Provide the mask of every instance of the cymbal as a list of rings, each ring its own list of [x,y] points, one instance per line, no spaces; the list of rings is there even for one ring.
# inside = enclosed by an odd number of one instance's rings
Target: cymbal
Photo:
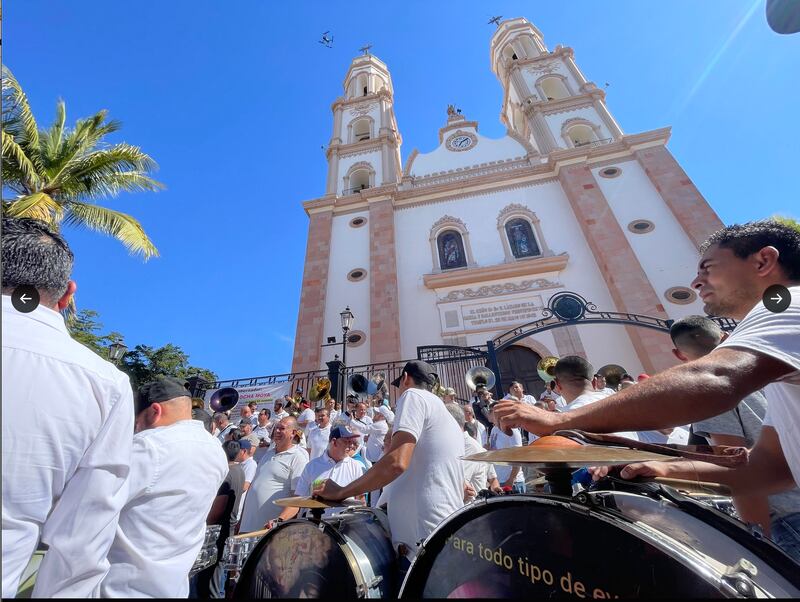
[[[672,460],[674,457],[653,453],[623,448],[591,445],[582,445],[578,447],[533,446],[515,447],[478,453],[462,458],[468,461],[488,462],[492,464],[529,466],[541,468],[575,468],[624,464],[636,462]]]
[[[337,501],[327,500],[310,497],[297,496],[295,497],[283,498],[273,501],[276,505],[284,507],[295,507],[311,509],[322,509],[343,507],[360,506],[364,504],[354,500],[345,500]]]

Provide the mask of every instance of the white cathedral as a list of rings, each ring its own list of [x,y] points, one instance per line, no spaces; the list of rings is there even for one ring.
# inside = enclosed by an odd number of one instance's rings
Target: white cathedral
[[[328,169],[325,195],[302,203],[310,221],[292,371],[321,370],[342,347],[321,347],[331,335],[341,338],[340,313],[348,305],[356,318],[346,353],[350,366],[415,359],[418,345],[478,346],[515,327],[538,319],[552,296],[565,290],[577,293],[601,310],[640,314],[668,320],[702,312],[702,304],[688,285],[695,275],[700,243],[723,224],[667,149],[670,128],[625,134],[606,107],[605,92],[583,76],[569,47],[546,48],[541,32],[523,17],[502,21],[490,41],[490,65],[504,91],[501,117],[507,135],[495,140],[479,134],[479,124],[450,106],[435,149],[401,156],[401,136],[394,110],[394,90],[387,65],[370,53],[354,58],[344,79],[344,95],[333,102],[333,134],[327,149]],[[580,354],[594,365],[620,364],[631,373],[653,373],[674,364],[669,336],[656,330],[610,324],[584,324],[552,329],[524,338],[501,353],[502,371],[529,380],[540,357]]]

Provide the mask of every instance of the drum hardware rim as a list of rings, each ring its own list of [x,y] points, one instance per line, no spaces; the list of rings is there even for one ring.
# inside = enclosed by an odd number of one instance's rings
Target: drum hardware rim
[[[354,553],[355,548],[351,548],[350,542],[353,541],[324,519],[293,519],[283,524],[299,522],[318,521],[318,527],[320,531],[327,531],[344,555],[351,570],[355,581],[355,589],[359,597],[366,597],[372,587],[366,587],[367,583],[367,579],[359,562]],[[364,559],[368,565],[370,560],[365,557]],[[338,523],[344,523],[340,518]]]

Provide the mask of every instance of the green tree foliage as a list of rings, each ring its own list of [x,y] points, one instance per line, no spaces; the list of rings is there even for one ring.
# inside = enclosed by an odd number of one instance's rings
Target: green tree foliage
[[[10,70],[2,66],[2,145],[3,215],[40,219],[56,227],[63,223],[87,228],[115,237],[133,254],[140,254],[147,259],[159,253],[137,220],[129,215],[97,205],[99,199],[117,196],[120,192],[157,191],[164,185],[149,176],[157,167],[155,161],[137,147],[126,143],[110,144],[103,139],[121,128],[120,122],[107,119],[107,110],[102,110],[90,117],[77,120],[72,128],[67,126],[65,102],[58,100],[55,119],[48,129],[40,129],[22,88]]]
[[[113,342],[123,339],[119,333],[114,332],[104,335],[99,333],[103,326],[98,320],[98,312],[87,309],[82,309],[68,323],[70,332],[73,338],[104,358],[108,358],[108,348]]]
[[[138,386],[151,380],[156,376],[161,375],[173,376],[179,378],[187,378],[194,375],[198,375],[210,382],[217,380],[217,375],[210,370],[189,365],[189,356],[178,346],[171,344],[158,348],[145,345],[137,345],[123,357],[120,368],[130,375],[133,385]]]
[[[158,375],[167,375],[182,379],[197,375],[210,382],[217,380],[217,375],[210,370],[194,366],[189,363],[189,357],[178,345],[168,344],[158,348],[139,344],[127,352],[119,362],[119,368],[128,374],[134,388],[151,380]],[[123,339],[117,331],[101,335],[103,325],[98,319],[99,313],[93,310],[83,309],[68,323],[72,337],[102,357],[107,359],[109,344]]]
[[[776,215],[771,218],[796,230],[800,231],[800,222],[793,218],[785,216]]]

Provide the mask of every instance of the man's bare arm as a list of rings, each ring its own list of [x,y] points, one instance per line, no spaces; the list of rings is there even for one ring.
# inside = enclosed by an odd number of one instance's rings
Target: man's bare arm
[[[495,417],[501,418],[503,426],[522,427],[539,435],[546,435],[561,429],[577,429],[602,433],[637,430],[651,430],[686,424],[720,414],[731,409],[747,395],[791,372],[792,368],[780,361],[762,354],[743,349],[723,348],[714,351],[705,357],[669,369],[618,393],[574,411],[555,413],[511,401],[500,402],[494,408]]]
[[[776,430],[765,425],[758,440],[749,455],[747,464],[736,468],[727,468],[703,462],[695,462],[684,460],[672,462],[655,462],[637,463],[626,466],[621,473],[622,477],[628,479],[640,476],[658,476],[715,482],[729,486],[736,495],[760,494],[764,496],[782,492],[796,487],[791,471],[784,457]]]

